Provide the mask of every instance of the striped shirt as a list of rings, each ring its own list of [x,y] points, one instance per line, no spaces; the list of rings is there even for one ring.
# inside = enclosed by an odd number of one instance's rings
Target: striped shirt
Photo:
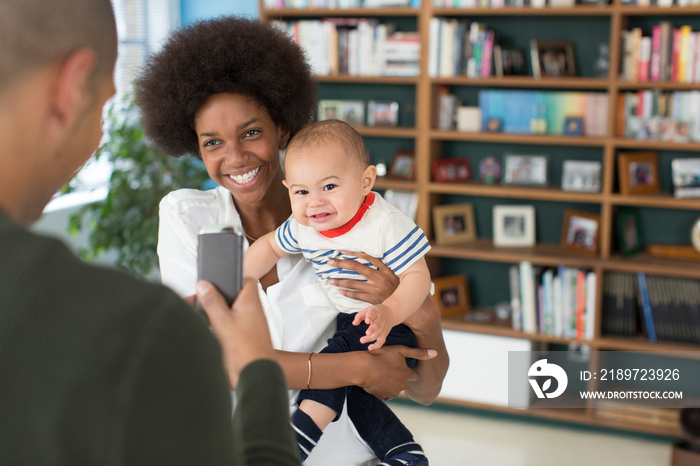
[[[367,197],[363,206],[353,220],[339,229],[333,230],[336,235],[327,235],[299,223],[292,216],[276,230],[276,241],[280,248],[290,254],[301,254],[313,265],[316,275],[329,297],[341,312],[352,313],[366,308],[368,303],[343,296],[339,292],[339,287],[327,284],[329,279],[343,279],[366,280],[364,276],[356,272],[329,266],[328,261],[332,259],[345,259],[354,260],[374,268],[369,262],[360,259],[353,255],[342,255],[340,251],[360,251],[382,260],[395,274],[400,275],[419,259],[425,255],[430,248],[425,234],[411,219],[389,204],[377,193],[372,192]]]

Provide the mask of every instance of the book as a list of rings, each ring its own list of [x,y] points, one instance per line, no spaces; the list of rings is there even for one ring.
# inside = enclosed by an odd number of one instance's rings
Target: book
[[[586,274],[586,303],[585,318],[584,339],[591,340],[595,337],[596,319],[596,315],[595,311],[596,305],[596,284],[597,278],[595,272],[591,271]]]
[[[519,331],[522,330],[522,311],[521,304],[520,283],[519,266],[514,265],[509,268],[509,275],[511,299],[510,301],[511,309],[512,328]]]
[[[641,271],[637,273],[639,290],[638,298],[642,314],[647,337],[650,342],[657,342],[657,337],[651,305],[648,292],[646,274]]]
[[[534,270],[532,265],[529,261],[524,261],[519,264],[520,287],[520,291],[522,311],[522,331],[529,333],[536,333],[537,329],[536,318],[536,295],[534,277]]]

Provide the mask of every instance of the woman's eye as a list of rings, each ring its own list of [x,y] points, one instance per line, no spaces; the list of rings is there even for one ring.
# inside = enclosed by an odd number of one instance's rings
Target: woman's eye
[[[249,130],[244,133],[244,137],[252,137],[260,133],[260,131],[256,129],[253,129]]]
[[[323,191],[328,191],[333,189],[337,186],[333,184],[327,184],[329,185],[325,185],[323,189],[325,190]]]
[[[209,147],[214,146],[219,144],[219,142],[215,140],[208,140],[203,143],[203,147]]]

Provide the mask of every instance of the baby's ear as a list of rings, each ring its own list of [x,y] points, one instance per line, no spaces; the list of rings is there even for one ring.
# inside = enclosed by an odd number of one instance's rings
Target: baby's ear
[[[367,195],[371,191],[374,186],[376,179],[376,168],[374,165],[370,165],[365,168],[362,175],[363,183],[363,195]]]
[[[289,186],[287,181],[285,180],[287,179],[283,179],[282,182],[285,187],[285,188],[289,189]]]

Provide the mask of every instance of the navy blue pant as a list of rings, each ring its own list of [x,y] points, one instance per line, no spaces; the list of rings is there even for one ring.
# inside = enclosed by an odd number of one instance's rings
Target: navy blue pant
[[[340,415],[342,411],[344,402],[347,397],[348,415],[360,435],[368,444],[378,458],[383,459],[388,451],[396,446],[413,441],[412,434],[384,402],[359,387],[353,386],[327,390],[301,390],[297,403],[305,399],[313,400],[330,408]],[[340,313],[337,319],[337,330],[321,353],[339,353],[362,350],[366,350],[369,344],[360,344],[360,338],[365,335],[368,325],[363,323],[357,326],[351,325],[355,315]],[[400,324],[392,329],[386,340],[385,345],[404,345],[410,347],[417,347],[415,336],[407,326]],[[407,365],[412,368],[416,364],[416,359],[407,359]]]

